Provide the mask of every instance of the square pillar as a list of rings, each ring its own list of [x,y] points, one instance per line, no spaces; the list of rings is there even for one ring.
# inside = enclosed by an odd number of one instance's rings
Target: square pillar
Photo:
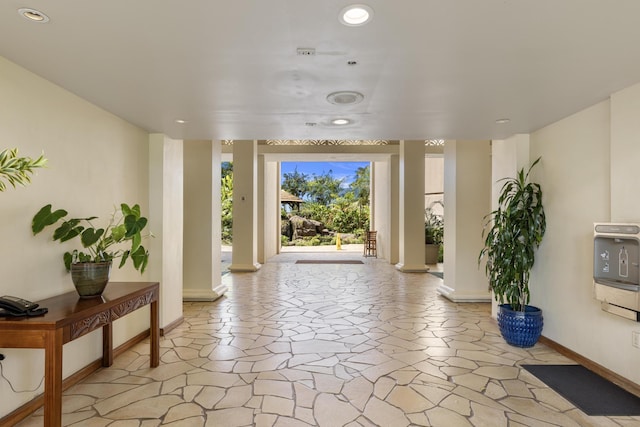
[[[257,271],[260,267],[258,260],[258,173],[257,140],[235,140],[233,147],[234,175],[233,202],[233,226],[232,263],[229,268],[231,272],[246,271]]]
[[[221,170],[221,141],[206,141],[187,141],[184,146],[184,262],[183,301],[212,301],[223,295],[229,289],[222,283],[221,268]]]
[[[489,141],[446,141],[444,152],[445,169],[444,186],[445,231],[444,236],[444,284],[437,288],[438,293],[455,302],[489,302],[491,298],[483,268],[478,268],[477,259],[483,245],[482,235],[483,219],[491,210],[491,154]]]
[[[148,228],[153,232],[155,237],[150,239],[149,250],[151,255],[148,268],[150,275],[150,280],[160,282],[160,326],[164,328],[174,325],[182,321],[183,258],[183,141],[171,139],[162,134],[150,134],[149,139],[149,223]]]
[[[427,272],[428,268],[425,264],[424,221],[424,200],[425,148],[424,141],[406,141],[400,140],[399,176],[399,233],[400,237],[399,244],[399,252],[400,260],[396,267],[399,271],[408,272]]]

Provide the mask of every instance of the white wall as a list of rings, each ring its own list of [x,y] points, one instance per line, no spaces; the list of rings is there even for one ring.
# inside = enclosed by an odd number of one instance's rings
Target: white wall
[[[545,324],[542,335],[639,384],[640,373],[639,364],[640,350],[631,346],[631,331],[640,329],[639,324],[602,311],[599,302],[594,299],[592,280],[593,223],[611,221],[612,196],[618,198],[610,189],[611,175],[618,175],[634,183],[636,196],[640,191],[637,171],[632,168],[614,172],[618,164],[610,158],[611,115],[616,115],[609,101],[605,101],[531,134],[531,160],[542,155],[542,162],[534,169],[533,178],[542,185],[544,206],[547,216],[547,231],[538,253],[531,280],[532,304],[542,308]],[[636,213],[640,213],[640,200],[625,193],[620,197],[630,198]],[[635,158],[637,169],[640,148],[637,144],[626,154]],[[640,100],[640,94],[635,93],[636,106]],[[635,108],[635,117],[640,113],[640,109]]]
[[[49,160],[48,168],[39,171],[28,187],[8,190],[0,195],[0,265],[2,269],[0,295],[10,294],[36,300],[73,290],[73,286],[62,262],[62,252],[74,248],[73,243],[61,244],[51,241],[51,234],[44,232],[34,237],[29,229],[32,216],[44,205],[52,202],[54,207],[67,209],[74,216],[96,216],[107,219],[118,203],[140,204],[143,214],[148,216],[148,133],[110,114],[0,57],[0,149],[18,147],[21,155],[36,157],[43,151]],[[14,393],[5,379],[0,378],[0,418],[44,391],[38,386],[43,377],[44,356],[41,350],[0,349],[7,358],[1,362],[4,375],[17,390],[35,390],[18,394]],[[95,332],[64,346],[64,377],[101,357],[101,332]],[[114,323],[114,344],[118,345],[148,327],[148,309],[142,309]],[[148,273],[142,276],[131,267],[112,270],[112,280],[148,280]],[[161,262],[151,252],[150,264]]]

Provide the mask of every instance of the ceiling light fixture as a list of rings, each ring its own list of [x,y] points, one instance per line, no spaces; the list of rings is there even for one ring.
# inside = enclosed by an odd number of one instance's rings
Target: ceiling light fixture
[[[331,120],[331,122],[334,125],[340,126],[347,125],[351,123],[351,120],[344,118],[338,118]]]
[[[498,119],[494,122],[497,124],[505,124],[510,122],[510,119],[506,118],[501,118],[503,119]]]
[[[373,17],[373,9],[367,5],[361,4],[353,4],[355,5],[350,5],[342,9],[339,16],[339,19],[341,23],[347,26],[360,26],[370,22]]]
[[[185,124],[187,121],[183,119],[176,119],[175,122],[179,124]]]
[[[327,101],[333,104],[338,105],[343,105],[356,104],[360,102],[364,99],[364,95],[358,92],[352,91],[340,91],[331,93],[327,97]]]
[[[41,23],[45,23],[49,21],[49,17],[43,13],[37,10],[29,8],[21,8],[17,10],[21,16],[30,21],[35,22]]]

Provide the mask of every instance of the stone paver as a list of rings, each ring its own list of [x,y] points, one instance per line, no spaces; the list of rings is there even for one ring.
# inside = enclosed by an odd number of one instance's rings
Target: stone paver
[[[187,427],[226,426],[404,426],[413,425],[468,426],[591,425],[614,426],[640,425],[640,417],[589,417],[518,367],[522,363],[571,363],[571,361],[540,344],[530,349],[516,349],[505,344],[490,313],[490,304],[455,304],[439,296],[435,290],[442,280],[430,274],[403,274],[383,260],[362,257],[360,251],[333,252],[326,248],[323,254],[287,252],[274,258],[255,273],[225,274],[222,278],[231,290],[219,301],[184,303],[184,322],[161,339],[161,367],[148,368],[148,344],[142,342],[118,357],[111,368],[101,369],[64,393],[64,425],[91,426],[149,426],[170,425]],[[294,264],[296,258],[361,259],[365,264]],[[43,410],[38,411],[18,425],[22,427],[43,426]]]

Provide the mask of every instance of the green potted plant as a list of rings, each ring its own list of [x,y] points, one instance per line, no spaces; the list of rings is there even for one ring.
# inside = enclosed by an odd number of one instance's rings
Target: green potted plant
[[[425,264],[435,264],[439,262],[440,247],[443,242],[444,225],[442,216],[433,212],[433,206],[435,203],[425,208]],[[437,203],[442,204],[439,201]]]
[[[485,271],[495,298],[499,303],[498,322],[502,335],[509,344],[521,347],[533,346],[541,334],[543,323],[542,312],[539,308],[528,305],[530,298],[529,282],[531,270],[535,261],[535,253],[541,242],[546,229],[546,219],[542,201],[541,185],[528,181],[532,168],[540,161],[539,157],[525,173],[524,168],[520,170],[515,178],[504,178],[498,200],[498,208],[485,217],[486,221],[482,236],[485,242],[478,259],[478,263],[486,257]]]
[[[71,272],[73,282],[78,292],[81,297],[92,297],[101,295],[108,281],[112,263],[114,259],[120,258],[119,269],[130,259],[135,269],[143,273],[148,263],[149,253],[141,244],[142,238],[152,234],[141,235],[147,224],[147,218],[141,216],[139,205],[129,206],[123,203],[120,207],[115,209],[108,224],[103,228],[94,227],[93,222],[98,217],[74,218],[65,219],[68,212],[62,209],[52,210],[51,204],[42,207],[32,220],[32,230],[35,236],[47,227],[60,222],[53,234],[53,240],[62,243],[76,238],[80,239],[82,249],[64,253],[63,259],[66,269]]]
[[[0,152],[0,192],[5,191],[7,187],[6,183],[10,184],[15,188],[17,184],[23,186],[30,182],[30,175],[34,173],[34,169],[45,167],[47,160],[42,155],[36,159],[28,157],[19,157],[17,148],[7,149]]]

